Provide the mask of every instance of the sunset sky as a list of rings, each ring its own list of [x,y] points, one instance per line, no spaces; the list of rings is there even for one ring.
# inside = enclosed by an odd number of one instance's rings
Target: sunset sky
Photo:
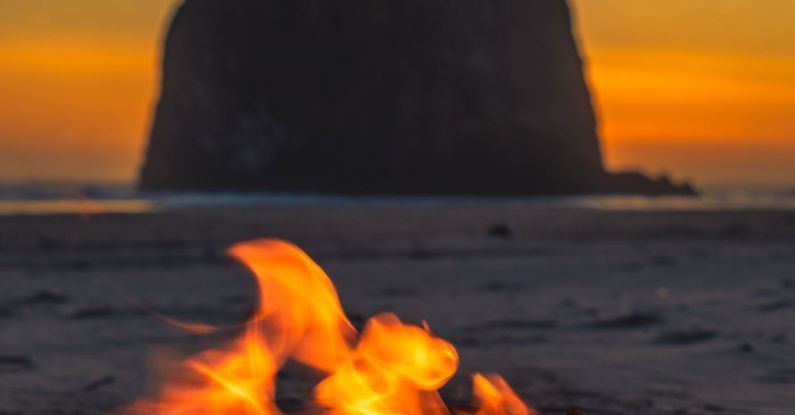
[[[701,184],[795,184],[795,28],[795,1],[726,0],[677,0],[655,1],[621,0],[573,0],[582,49],[588,64],[587,71],[601,123],[604,151],[609,168],[639,168],[652,173],[667,171],[677,178],[690,178]],[[134,181],[157,94],[159,50],[165,26],[177,0],[0,0],[0,182],[31,180]]]

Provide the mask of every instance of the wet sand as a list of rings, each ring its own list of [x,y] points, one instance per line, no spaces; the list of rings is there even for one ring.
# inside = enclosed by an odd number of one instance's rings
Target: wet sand
[[[208,336],[187,335],[142,311],[141,303],[175,318],[212,323],[242,322],[255,302],[253,281],[241,267],[225,258],[224,248],[235,241],[264,237],[288,238],[306,249],[327,270],[337,286],[346,312],[358,323],[378,312],[393,311],[408,322],[428,321],[435,333],[454,342],[462,357],[460,373],[442,393],[455,402],[468,396],[467,372],[500,371],[522,396],[548,414],[563,414],[569,405],[581,406],[589,414],[790,414],[795,404],[795,211],[629,211],[545,207],[497,203],[488,205],[214,208],[128,215],[0,217],[0,414],[105,414],[127,403],[148,388],[153,351],[184,354],[221,344],[234,333]],[[306,400],[312,382],[300,369],[290,367],[278,386],[282,403]]]

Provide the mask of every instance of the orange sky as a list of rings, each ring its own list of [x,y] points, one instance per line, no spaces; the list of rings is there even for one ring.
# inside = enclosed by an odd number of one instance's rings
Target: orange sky
[[[589,62],[588,73],[600,117],[603,146],[608,166],[612,168],[640,167],[650,172],[667,171],[679,178],[688,177],[700,183],[746,183],[795,184],[795,2],[756,0],[676,0],[654,1],[622,0],[574,0],[581,44]]]
[[[699,183],[758,183],[793,184],[795,175],[795,31],[790,27],[795,19],[795,2],[747,0],[675,0],[657,1],[619,0],[572,0],[579,25],[578,32],[588,64],[587,73],[598,109],[606,159],[611,168],[638,167],[653,173],[666,170],[678,178],[690,177]],[[157,91],[159,48],[164,25],[176,0],[0,0],[0,181],[35,179],[130,181],[134,179],[149,126],[149,119]]]
[[[134,179],[144,145],[152,107],[157,95],[159,48],[163,27],[176,0],[0,0],[0,181],[35,179],[46,180],[130,181]]]

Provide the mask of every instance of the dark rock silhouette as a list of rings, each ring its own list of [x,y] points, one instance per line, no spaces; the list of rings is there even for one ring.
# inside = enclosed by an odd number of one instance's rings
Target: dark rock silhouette
[[[143,189],[255,189],[363,194],[558,194],[591,192],[692,193],[692,189],[637,174],[614,176],[604,171],[589,93],[582,74],[582,64],[571,30],[569,11],[565,0],[523,0],[186,0],[176,13],[168,33],[165,47],[162,91],[140,180]]]

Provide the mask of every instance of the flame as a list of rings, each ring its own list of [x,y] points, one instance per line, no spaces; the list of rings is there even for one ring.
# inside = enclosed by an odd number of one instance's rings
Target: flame
[[[370,319],[356,347],[342,366],[317,386],[316,391],[317,403],[330,409],[333,414],[440,414],[446,412],[444,404],[436,391],[454,374],[458,363],[458,354],[451,344],[433,336],[423,328],[404,324],[393,314],[382,314]]]
[[[322,269],[305,253],[293,244],[278,240],[258,240],[234,245],[228,253],[246,265],[255,275],[259,285],[260,303],[240,338],[224,349],[207,351],[189,359],[156,395],[136,401],[122,412],[133,415],[281,415],[275,401],[277,372],[290,358],[327,375],[315,388],[315,403],[327,413],[338,415],[449,415],[450,411],[437,392],[456,372],[459,358],[454,345],[433,335],[425,322],[422,326],[405,324],[393,313],[380,314],[368,320],[362,333],[358,334],[345,315],[332,282]],[[500,376],[475,374],[472,380],[477,410],[472,413],[458,411],[458,415],[537,415],[535,411],[527,407]],[[213,332],[213,327],[172,321],[179,326],[194,331]]]
[[[473,390],[476,400],[479,404],[479,408],[474,415],[498,415],[502,414],[511,415],[538,415],[535,410],[527,407],[524,403],[514,392],[504,379],[500,375],[494,374],[485,376],[481,374],[475,374],[473,377]]]

